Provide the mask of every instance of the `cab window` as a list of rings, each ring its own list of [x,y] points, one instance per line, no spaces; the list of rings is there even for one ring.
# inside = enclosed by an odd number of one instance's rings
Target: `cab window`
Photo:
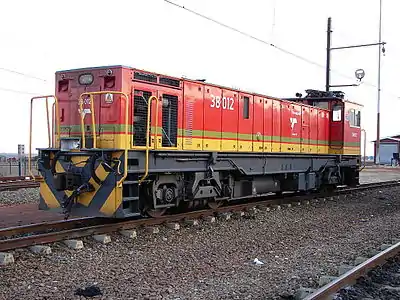
[[[342,106],[340,105],[335,105],[333,106],[332,115],[332,121],[337,122],[341,121],[342,117]]]
[[[314,101],[313,103],[313,107],[314,106],[325,109],[329,109],[329,102],[327,101]]]
[[[360,127],[361,125],[361,111],[356,111],[355,118],[355,126]]]
[[[360,127],[361,116],[361,112],[359,110],[351,109],[350,108],[349,115],[349,120],[350,126],[356,127]]]

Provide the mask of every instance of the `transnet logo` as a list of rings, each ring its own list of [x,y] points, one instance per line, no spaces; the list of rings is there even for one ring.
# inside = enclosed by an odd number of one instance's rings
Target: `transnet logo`
[[[297,124],[297,118],[293,117],[291,117],[290,120],[291,126],[292,131],[293,129],[295,124]]]

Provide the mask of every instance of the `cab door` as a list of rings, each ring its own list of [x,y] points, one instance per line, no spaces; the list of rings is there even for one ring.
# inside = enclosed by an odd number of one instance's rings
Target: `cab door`
[[[343,149],[344,143],[343,145],[344,133],[344,107],[342,102],[333,102],[331,107],[330,130],[330,135],[329,144],[331,149],[339,150]]]

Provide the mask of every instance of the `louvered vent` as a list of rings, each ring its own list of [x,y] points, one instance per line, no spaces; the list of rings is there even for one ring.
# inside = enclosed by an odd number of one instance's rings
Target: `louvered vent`
[[[134,79],[139,80],[151,82],[157,82],[157,76],[153,75],[154,74],[150,74],[139,72],[134,72]]]
[[[186,107],[185,111],[186,116],[185,133],[185,145],[192,145],[193,125],[193,117],[194,105],[193,101],[189,100],[186,100]]]
[[[167,85],[175,87],[180,87],[180,81],[175,79],[164,77],[160,77],[159,82],[161,84]]]

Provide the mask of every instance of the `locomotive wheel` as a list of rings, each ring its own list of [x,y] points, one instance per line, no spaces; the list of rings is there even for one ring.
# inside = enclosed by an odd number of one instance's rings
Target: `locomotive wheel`
[[[223,201],[221,201],[209,200],[207,203],[208,207],[212,209],[216,209],[222,206],[223,205]]]
[[[166,213],[167,209],[168,208],[165,208],[161,209],[147,209],[146,212],[150,217],[155,218],[159,218],[161,217]]]

